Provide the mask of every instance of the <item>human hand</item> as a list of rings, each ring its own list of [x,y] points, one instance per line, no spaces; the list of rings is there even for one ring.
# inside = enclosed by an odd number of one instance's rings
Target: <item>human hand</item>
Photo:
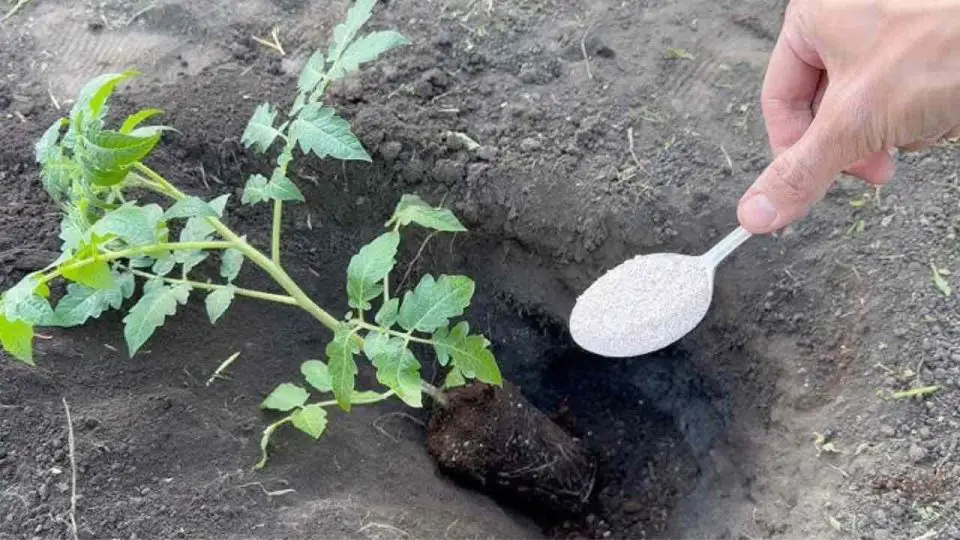
[[[839,173],[845,172],[877,186],[890,181],[895,167],[889,152],[894,148],[915,152],[944,138],[960,136],[960,0],[792,0],[787,8],[781,32],[771,57],[762,90],[761,104],[774,160],[741,198],[737,215],[743,227],[756,235],[779,230],[806,214],[825,194]]]

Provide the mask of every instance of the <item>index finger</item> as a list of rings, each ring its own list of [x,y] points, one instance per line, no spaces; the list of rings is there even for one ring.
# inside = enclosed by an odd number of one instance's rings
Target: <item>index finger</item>
[[[803,58],[819,59],[814,51],[804,50],[802,56],[798,53],[797,44],[803,40],[795,38],[791,28],[788,24],[781,33],[772,53],[765,76],[761,96],[761,107],[771,147],[776,156],[796,143],[808,129],[814,117],[813,106],[820,88],[824,72],[821,65],[813,65]]]

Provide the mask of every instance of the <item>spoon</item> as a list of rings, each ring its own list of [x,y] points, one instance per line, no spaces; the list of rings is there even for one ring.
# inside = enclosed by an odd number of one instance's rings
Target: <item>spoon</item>
[[[677,341],[698,326],[709,310],[712,301],[715,270],[725,258],[753,235],[739,226],[703,255],[695,256],[671,253],[659,253],[640,255],[610,270],[580,295],[572,311],[569,324],[572,337],[578,345],[588,351],[602,356],[620,358],[644,355],[661,349]]]

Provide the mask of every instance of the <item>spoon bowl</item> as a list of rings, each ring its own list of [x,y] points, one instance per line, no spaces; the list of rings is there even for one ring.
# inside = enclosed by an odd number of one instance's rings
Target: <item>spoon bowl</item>
[[[575,342],[584,349],[602,356],[617,358],[638,356],[657,351],[677,341],[697,327],[709,311],[712,301],[716,266],[752,235],[739,227],[731,233],[705,254],[698,256],[669,253],[656,253],[637,256],[610,270],[580,295],[570,315],[570,331]]]

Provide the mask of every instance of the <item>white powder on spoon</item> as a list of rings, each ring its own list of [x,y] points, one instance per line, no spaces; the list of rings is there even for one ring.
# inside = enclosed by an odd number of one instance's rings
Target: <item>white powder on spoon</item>
[[[639,256],[609,271],[580,296],[570,318],[571,333],[575,341],[586,350],[608,357],[630,357],[654,352],[678,340],[698,325],[710,307],[713,290],[713,270],[702,258],[685,255],[659,253]]]

